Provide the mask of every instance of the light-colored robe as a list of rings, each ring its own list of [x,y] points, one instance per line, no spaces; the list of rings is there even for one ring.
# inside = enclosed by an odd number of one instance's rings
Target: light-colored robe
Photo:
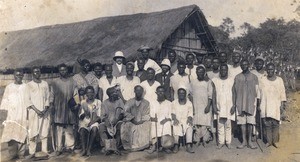
[[[120,85],[120,89],[124,99],[127,100],[128,100],[135,97],[134,88],[134,87],[140,83],[140,79],[136,76],[135,77],[134,75],[132,80],[128,80],[126,76],[119,76],[121,77],[117,78],[117,83],[121,84]]]
[[[160,83],[156,81],[154,83],[151,87],[146,79],[145,81],[142,82],[141,85],[144,89],[144,98],[151,103],[151,102],[156,100],[157,99],[156,90],[157,87],[160,86]]]
[[[99,79],[99,83],[98,83],[100,88],[103,90],[103,100],[104,102],[107,98],[108,100],[108,95],[106,94],[106,90],[111,87],[115,86],[117,84],[117,80],[113,75],[113,78],[110,84],[109,81],[108,81],[106,76],[104,76]]]
[[[151,127],[150,118],[150,110],[149,103],[148,101],[144,99],[142,100],[138,103],[135,98],[133,98],[126,102],[126,103],[124,107],[125,111],[125,118],[129,120],[131,120],[129,122],[125,122],[122,124],[121,131],[121,138],[124,149],[128,150],[132,150],[135,151],[144,149],[148,147],[149,146],[150,132],[150,125]],[[145,121],[141,124],[136,125],[131,122],[132,121],[138,122],[143,121]]]
[[[233,105],[232,94],[232,89],[234,82],[234,78],[230,77],[226,78],[228,79],[223,80],[219,78],[213,78],[212,80],[215,86],[216,94],[216,103],[219,115],[218,114],[219,118],[224,118],[229,119],[235,121],[235,114],[231,115],[230,111]]]
[[[268,80],[267,77],[263,78],[262,83],[263,81],[263,86],[261,87],[263,92],[261,102],[260,109],[261,107],[261,118],[265,118],[267,117],[272,118],[278,121],[280,121],[280,111],[281,103],[282,101],[286,101],[286,96],[284,84],[282,78],[278,77],[273,81]]]
[[[43,111],[47,105],[49,107],[49,103],[50,91],[48,83],[42,80],[41,83],[37,83],[33,81],[30,81],[27,85],[29,99],[29,103],[30,105],[34,105],[39,111]],[[49,109],[42,119],[40,118],[36,112],[32,109],[30,109],[29,112],[29,127],[31,131],[30,132],[30,138],[34,137],[39,134],[41,139],[42,138],[48,137],[48,135],[50,124],[50,111]]]
[[[173,134],[179,136],[183,136],[186,132],[187,128],[192,126],[193,125],[188,125],[187,122],[188,117],[193,117],[193,106],[192,104],[188,99],[185,105],[180,105],[178,99],[177,99],[172,102],[172,113],[176,115],[176,118],[179,122],[178,126],[173,124]]]
[[[31,105],[29,105],[28,102],[28,98],[27,94],[28,94],[27,88],[25,83],[20,84],[20,85],[14,83],[10,83],[5,89],[0,107],[1,110],[7,110],[7,117],[3,124],[4,124],[4,128],[3,130],[1,142],[9,142],[10,140],[14,140],[21,143],[24,143],[26,138],[27,132],[26,125],[26,113],[27,115],[26,108]]]
[[[206,114],[205,113],[204,111],[208,104],[208,100],[211,99],[212,99],[213,88],[211,80],[207,81],[199,81],[198,79],[191,81],[191,93],[193,97],[194,113],[194,125],[211,126],[212,118],[212,113],[211,111]]]
[[[153,60],[149,58],[146,62],[144,66],[144,70],[146,70],[150,67],[154,69],[155,70],[155,74],[161,73],[162,71],[160,66]],[[135,61],[135,67],[134,71],[137,71],[138,70],[137,61]]]
[[[173,75],[170,79],[170,84],[174,91],[174,99],[177,99],[178,97],[178,89],[181,88],[185,88],[187,90],[187,94],[189,94],[190,88],[190,84],[189,80],[188,75],[182,76],[178,74]]]
[[[164,135],[171,135],[171,121],[166,122],[164,125],[161,125],[160,123],[163,119],[168,118],[172,119],[171,118],[171,110],[172,104],[170,101],[166,100],[160,103],[156,100],[157,101],[152,101],[150,104],[150,116],[154,118],[156,113],[158,119],[157,126],[157,137],[160,137]],[[155,122],[152,122],[151,125],[151,138],[155,138],[156,137],[156,133]]]

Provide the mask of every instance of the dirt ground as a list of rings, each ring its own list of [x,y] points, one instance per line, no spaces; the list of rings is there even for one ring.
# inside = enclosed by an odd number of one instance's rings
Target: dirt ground
[[[296,161],[300,161],[300,91],[296,92],[288,93],[288,106],[287,111],[288,119],[292,122],[282,122],[280,129],[280,141],[278,144],[279,148],[270,147],[266,148],[263,142],[259,140],[258,141],[263,151],[263,152],[259,149],[253,150],[246,148],[241,150],[236,148],[240,143],[237,138],[233,138],[232,144],[233,148],[229,150],[225,146],[221,149],[216,149],[216,143],[212,142],[204,148],[203,146],[195,147],[195,153],[191,154],[187,153],[183,148],[176,154],[167,154],[164,152],[160,152],[159,154],[153,153],[151,155],[144,151],[142,152],[133,152],[129,153],[123,152],[122,156],[115,155],[107,156],[103,155],[99,150],[94,150],[92,157],[81,157],[77,154],[69,154],[65,153],[57,157],[52,157],[47,161],[73,161],[77,162],[86,161],[174,161],[203,161],[212,162],[241,161],[266,161],[277,162]],[[32,161],[30,160],[12,160],[15,161]]]
[[[155,153],[150,155],[146,152],[137,152],[125,153],[121,156],[114,155],[108,156],[103,155],[99,150],[94,150],[93,156],[89,157],[81,157],[77,154],[73,155],[69,154],[64,154],[58,157],[53,157],[48,160],[51,161],[73,161],[77,162],[86,161],[174,161],[203,161],[212,162],[241,161],[269,161],[273,162],[300,161],[300,96],[300,92],[288,94],[288,105],[287,113],[291,122],[282,122],[280,129],[280,141],[278,144],[279,148],[270,147],[266,148],[264,144],[260,140],[258,141],[263,151],[262,153],[260,149],[253,150],[246,148],[241,150],[236,148],[240,143],[238,139],[234,138],[232,144],[233,148],[230,150],[224,147],[220,150],[216,149],[216,143],[211,143],[204,148],[203,146],[195,147],[195,153],[193,154],[186,153],[183,148],[176,154],[167,154],[161,151],[158,155]]]

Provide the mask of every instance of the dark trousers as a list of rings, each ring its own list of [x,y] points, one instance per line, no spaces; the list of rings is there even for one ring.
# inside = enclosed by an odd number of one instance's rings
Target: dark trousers
[[[276,120],[271,118],[265,118],[264,126],[265,130],[264,136],[265,136],[266,141],[270,144],[279,142],[279,121]]]

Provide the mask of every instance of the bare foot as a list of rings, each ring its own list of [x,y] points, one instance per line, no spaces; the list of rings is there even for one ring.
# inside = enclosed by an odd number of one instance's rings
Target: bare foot
[[[253,149],[257,149],[257,147],[255,146],[250,142],[248,145],[249,148]]]
[[[221,149],[224,145],[225,144],[219,144],[217,147],[217,149]]]
[[[226,144],[228,149],[232,149],[232,148],[231,144]]]
[[[247,145],[243,143],[242,145],[241,143],[241,145],[236,148],[238,149],[242,149]]]

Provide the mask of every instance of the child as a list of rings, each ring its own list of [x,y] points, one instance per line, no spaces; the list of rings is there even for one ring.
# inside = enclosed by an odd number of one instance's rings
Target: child
[[[99,127],[100,118],[101,110],[101,101],[97,99],[95,99],[95,91],[93,87],[89,86],[85,88],[86,99],[82,100],[81,104],[81,108],[79,118],[79,131],[81,138],[82,147],[82,151],[81,155],[83,156],[85,155],[90,156],[91,154],[91,148],[97,134]]]

